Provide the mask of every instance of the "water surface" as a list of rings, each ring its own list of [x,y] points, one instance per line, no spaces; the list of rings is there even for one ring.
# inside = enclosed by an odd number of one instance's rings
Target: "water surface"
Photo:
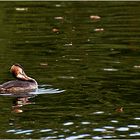
[[[80,138],[105,139],[136,138],[140,138],[140,114],[139,107],[140,63],[140,39],[140,10],[140,6],[139,2],[0,2],[0,66],[0,75],[1,83],[5,82],[13,78],[9,71],[10,68],[13,63],[19,63],[23,66],[26,73],[37,80],[39,84],[39,90],[33,94],[24,96],[18,95],[4,95],[0,96],[1,109],[0,114],[0,138],[6,139],[11,138],[38,138],[73,139]],[[92,18],[97,15],[100,19]]]

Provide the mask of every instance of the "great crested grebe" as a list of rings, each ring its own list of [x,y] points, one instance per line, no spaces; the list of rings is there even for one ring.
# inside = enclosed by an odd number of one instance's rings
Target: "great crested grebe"
[[[38,88],[38,85],[36,81],[32,78],[27,76],[23,70],[22,66],[19,65],[19,64],[15,64],[11,67],[10,71],[17,80],[14,80],[6,82],[1,85],[0,86],[0,93],[4,93],[9,92],[13,93],[18,92],[32,91]]]

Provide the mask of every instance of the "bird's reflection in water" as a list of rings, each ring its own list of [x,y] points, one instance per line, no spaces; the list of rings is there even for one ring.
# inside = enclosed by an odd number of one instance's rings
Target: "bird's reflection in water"
[[[30,92],[22,93],[13,94],[15,93],[0,93],[1,96],[7,96],[14,97],[12,105],[12,112],[18,113],[22,113],[23,112],[22,108],[24,105],[35,104],[35,102],[32,102],[30,99],[42,94],[48,94],[46,95],[51,94],[63,93],[65,90],[56,89],[52,88],[48,88],[48,85],[40,85],[38,89],[34,91]]]
[[[32,102],[28,99],[32,98],[27,96],[25,97],[18,97],[14,98],[12,108],[12,112],[18,113],[22,113],[23,111],[21,107],[25,105],[34,104],[36,103]]]

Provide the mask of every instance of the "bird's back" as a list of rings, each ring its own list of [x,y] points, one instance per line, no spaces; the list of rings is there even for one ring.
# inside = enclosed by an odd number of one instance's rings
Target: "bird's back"
[[[5,83],[0,86],[0,91],[7,91],[14,92],[19,91],[32,90],[37,88],[37,84],[36,81],[29,81],[15,80],[11,80],[13,81],[9,81]]]

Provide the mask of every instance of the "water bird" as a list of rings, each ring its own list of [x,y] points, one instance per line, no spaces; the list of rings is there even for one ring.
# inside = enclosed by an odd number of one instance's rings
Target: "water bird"
[[[32,78],[27,76],[24,71],[22,66],[18,64],[15,64],[11,67],[10,71],[16,79],[17,80],[12,80],[4,83],[1,85],[0,86],[0,93],[8,93],[6,92],[10,93],[8,92],[12,93],[23,92],[36,90],[38,87],[38,85],[35,79]]]

